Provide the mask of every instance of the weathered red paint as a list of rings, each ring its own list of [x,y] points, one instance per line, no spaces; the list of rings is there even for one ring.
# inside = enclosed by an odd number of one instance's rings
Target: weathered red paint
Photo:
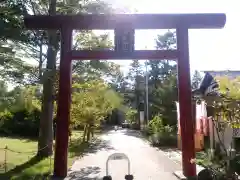
[[[188,28],[183,26],[176,29],[177,37],[178,60],[178,83],[179,99],[180,121],[181,132],[182,154],[183,174],[187,177],[192,177],[196,176],[196,165],[189,162],[195,158],[195,153],[194,132],[195,134],[194,125],[194,120],[192,108],[191,86],[190,73],[189,55],[188,34]]]
[[[178,55],[178,54],[177,50],[136,50],[134,51],[129,53],[125,52],[118,52],[109,50],[103,51],[79,51],[73,50],[72,49],[71,54],[72,59],[77,60],[82,60],[86,59],[90,60],[109,59],[113,60],[114,59],[120,59],[124,60],[135,59],[169,59],[173,60],[177,59]]]
[[[27,28],[32,29],[58,29],[62,27],[67,26],[74,29],[114,29],[122,23],[127,24],[131,24],[131,27],[135,29],[176,29],[178,25],[185,24],[187,28],[194,29],[198,29],[211,28],[211,29],[224,27],[226,20],[226,14],[214,14],[209,14],[113,14],[109,15],[105,14],[101,14],[69,15],[59,15],[51,16],[47,15],[35,16],[25,16],[25,24]]]
[[[67,173],[68,148],[69,134],[70,111],[71,99],[71,86],[72,82],[71,61],[71,57],[68,52],[71,50],[72,40],[72,31],[73,30],[65,28],[61,29],[61,46],[60,67],[59,88],[57,113],[56,130],[56,142],[55,146],[54,169],[54,174],[58,177],[66,177]]]
[[[87,59],[169,59],[178,59],[178,73],[179,91],[180,117],[182,141],[182,150],[183,172],[186,177],[196,176],[196,166],[189,161],[195,157],[194,142],[194,128],[192,108],[189,63],[188,36],[188,29],[219,28],[224,27],[226,20],[226,14],[141,14],[97,15],[89,14],[87,15],[83,15],[67,16],[63,15],[49,16],[27,16],[24,20],[25,24],[28,29],[56,29],[61,30],[62,34],[60,69],[59,91],[57,117],[57,126],[56,147],[54,169],[54,175],[58,177],[65,177],[67,173],[68,132],[69,128],[69,116],[71,96],[71,60],[74,59],[82,60]],[[71,38],[73,29],[114,29],[120,26],[122,24],[131,24],[131,27],[135,29],[177,29],[177,42],[178,50],[174,51],[134,51],[130,53],[122,53],[111,51],[94,51],[90,53],[89,51],[77,51],[71,50]]]

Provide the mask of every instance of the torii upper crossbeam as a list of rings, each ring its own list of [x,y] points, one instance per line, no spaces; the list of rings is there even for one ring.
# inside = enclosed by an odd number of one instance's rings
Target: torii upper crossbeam
[[[225,24],[226,20],[225,14],[113,14],[102,14],[98,15],[90,14],[86,15],[62,15],[50,16],[46,15],[40,16],[28,16],[24,19],[27,29],[42,29],[51,30],[49,29],[61,30],[61,49],[60,70],[59,91],[57,117],[56,148],[54,166],[54,175],[58,177],[65,177],[67,174],[67,159],[69,118],[71,97],[71,60],[76,59],[82,60],[87,59],[173,59],[177,59],[178,63],[178,77],[179,93],[180,115],[180,121],[182,141],[182,152],[183,174],[188,177],[196,176],[196,165],[190,162],[192,158],[195,158],[194,139],[194,134],[192,110],[189,58],[188,33],[188,29],[208,29],[223,28]],[[177,50],[167,51],[136,51],[133,46],[134,39],[126,49],[122,49],[126,46],[122,46],[123,40],[115,43],[115,51],[75,51],[71,49],[72,29],[85,29],[89,30],[96,29],[114,29],[120,38],[122,36],[121,31],[117,31],[123,27],[129,33],[131,38],[133,38],[133,30],[138,29],[176,29],[177,35]]]

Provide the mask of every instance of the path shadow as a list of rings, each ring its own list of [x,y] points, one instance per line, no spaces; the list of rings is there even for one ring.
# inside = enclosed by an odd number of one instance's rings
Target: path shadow
[[[146,142],[148,142],[150,146],[154,147],[164,152],[174,152],[179,151],[178,147],[177,146],[177,142],[175,142],[172,144],[167,145],[163,145],[152,143],[152,142],[149,136],[146,135],[142,132],[138,130],[124,129],[123,128],[122,132],[124,135],[129,136],[135,137],[141,139]]]
[[[175,146],[157,146],[158,149],[164,152],[182,152]]]
[[[145,138],[143,134],[142,135],[141,131],[129,129],[122,129],[121,131],[124,135],[128,136],[132,136],[137,138],[144,139]]]
[[[82,157],[86,155],[87,154],[91,153],[95,153],[102,150],[108,151],[109,150],[114,150],[114,148],[111,144],[110,141],[101,139],[102,138],[98,138],[93,141],[89,143],[85,142],[81,142],[78,140],[71,142],[70,146],[69,147],[69,151],[71,156],[78,156]]]
[[[101,180],[103,179],[99,177],[99,174],[101,171],[100,167],[94,166],[87,166],[89,167],[82,168],[78,171],[74,171],[70,172],[67,178],[69,180]]]

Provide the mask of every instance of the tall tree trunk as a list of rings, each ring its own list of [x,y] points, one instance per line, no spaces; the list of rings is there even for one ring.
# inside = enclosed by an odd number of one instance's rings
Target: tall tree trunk
[[[83,140],[81,141],[85,142],[86,140],[87,129],[87,125],[84,125],[84,127]]]
[[[140,83],[138,78],[136,78],[136,87],[135,91],[136,103],[137,115],[136,119],[137,117],[137,128],[141,129],[140,128],[140,107],[139,109],[140,103]]]
[[[91,130],[91,126],[89,124],[87,127],[87,142],[91,141],[90,140]]]
[[[92,124],[91,129],[91,137],[94,138],[94,126]]]
[[[41,38],[40,48],[40,52],[39,65],[39,81],[41,81],[42,77],[42,73],[43,59],[43,53],[42,49],[43,45],[43,41]]]
[[[53,118],[54,94],[54,86],[56,67],[56,60],[57,52],[59,48],[58,36],[56,31],[48,31],[48,40],[47,59],[47,63],[46,67],[48,72],[47,77],[43,79],[43,98],[42,111],[41,115],[39,132],[38,151],[38,155],[41,157],[47,157],[53,154],[52,144],[53,142]],[[50,1],[49,10],[49,15],[53,15],[56,14],[56,0],[52,0]]]

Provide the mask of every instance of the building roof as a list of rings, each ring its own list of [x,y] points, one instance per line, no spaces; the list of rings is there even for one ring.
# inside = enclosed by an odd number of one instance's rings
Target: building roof
[[[240,77],[240,69],[239,71],[235,70],[234,71],[228,70],[222,70],[220,71],[203,71],[204,73],[208,73],[212,75],[213,77],[220,76],[227,76],[233,78]]]
[[[218,71],[212,70],[211,70],[202,71],[205,73],[206,72],[212,73],[210,72],[216,73],[214,72],[221,73],[240,73],[240,70],[222,70]]]

